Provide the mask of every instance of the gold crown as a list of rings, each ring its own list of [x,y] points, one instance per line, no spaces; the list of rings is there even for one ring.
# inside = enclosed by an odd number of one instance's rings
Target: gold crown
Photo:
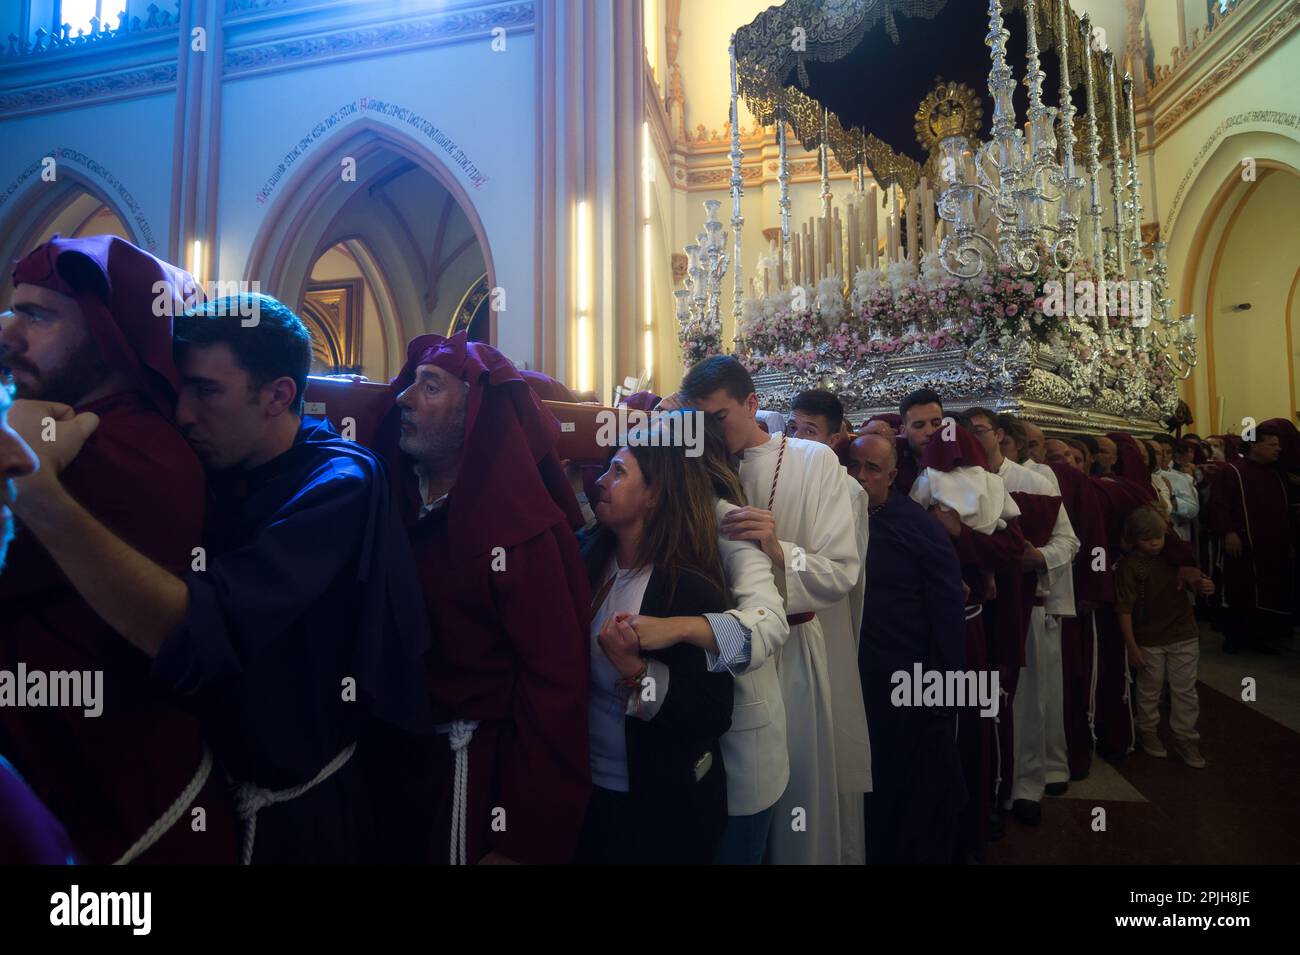
[[[936,87],[923,100],[915,115],[915,131],[917,140],[927,152],[933,152],[943,139],[953,136],[965,136],[973,139],[979,132],[983,116],[981,101],[967,85],[954,82],[945,82],[938,78]]]

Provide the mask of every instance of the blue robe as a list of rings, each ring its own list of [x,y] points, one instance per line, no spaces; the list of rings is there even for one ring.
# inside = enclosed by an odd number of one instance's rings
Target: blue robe
[[[213,476],[206,535],[207,567],[184,575],[191,601],[183,624],[166,639],[155,662],[153,676],[195,711],[220,764],[236,780],[277,792],[307,784],[351,744],[358,744],[351,758],[331,776],[295,799],[261,808],[256,821],[254,862],[319,863],[379,861],[418,857],[428,841],[416,833],[429,800],[403,786],[400,775],[431,752],[432,726],[421,661],[429,646],[425,610],[407,539],[381,462],[365,448],[341,438],[325,420],[307,418],[290,450],[256,469]]]
[[[925,671],[963,670],[966,627],[961,568],[951,539],[925,509],[894,487],[885,506],[869,516],[870,543],[866,560],[866,585],[859,662],[870,733],[874,791],[866,796],[866,858],[868,863],[949,863],[957,860],[957,823],[966,796],[956,744],[956,712],[952,709],[892,706],[892,673],[902,670],[910,676],[917,661]]]

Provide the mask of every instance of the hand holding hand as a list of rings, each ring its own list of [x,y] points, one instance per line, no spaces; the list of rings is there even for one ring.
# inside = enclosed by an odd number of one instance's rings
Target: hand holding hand
[[[932,507],[931,512],[952,537],[959,537],[961,530],[961,522],[958,513],[942,504],[936,504]]]
[[[723,519],[720,529],[722,534],[730,540],[751,540],[757,542],[777,567],[784,567],[784,553],[775,532],[775,517],[772,511],[754,507],[743,507],[728,512]]]
[[[607,618],[598,635],[598,644],[610,662],[624,679],[632,678],[641,671],[643,664],[640,654],[640,647],[636,632],[627,622],[631,614],[617,613]]]
[[[32,450],[38,459],[39,467],[33,474],[14,480],[19,493],[15,506],[15,513],[21,513],[24,497],[30,506],[42,495],[59,488],[58,478],[77,456],[99,424],[99,417],[92,412],[77,413],[68,405],[52,402],[23,399],[13,402],[8,413],[8,423]]]
[[[627,616],[626,624],[632,628],[638,640],[641,651],[661,650],[681,642],[681,636],[673,625],[671,619],[638,614]]]

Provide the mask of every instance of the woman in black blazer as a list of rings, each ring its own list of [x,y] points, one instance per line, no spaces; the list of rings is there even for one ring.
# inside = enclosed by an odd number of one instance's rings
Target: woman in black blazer
[[[628,616],[691,617],[726,611],[729,605],[718,547],[713,488],[702,458],[668,442],[675,435],[680,439],[685,411],[661,416],[655,442],[644,432],[633,432],[598,482],[594,508],[599,524],[584,540],[584,553],[593,590],[590,719],[592,751],[593,793],[577,856],[583,863],[710,863],[726,822],[726,780],[719,741],[731,725],[733,683],[729,672],[710,672],[704,650],[686,643],[641,653],[634,630],[625,622]]]

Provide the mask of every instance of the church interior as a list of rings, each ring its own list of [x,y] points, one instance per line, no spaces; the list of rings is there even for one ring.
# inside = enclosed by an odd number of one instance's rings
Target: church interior
[[[1055,440],[1127,432],[1214,461],[1265,422],[1300,423],[1300,0],[602,0],[1,0],[0,10],[0,260],[12,264],[53,237],[116,236],[191,273],[209,292],[260,290],[293,308],[312,334],[312,381],[346,375],[386,384],[403,370],[410,340],[430,333],[491,345],[517,367],[561,381],[577,400],[614,408],[634,394],[675,395],[692,365],[713,355],[736,355],[752,374],[760,406],[794,425],[793,396],[814,388],[836,394],[852,433],[922,388],[939,393],[949,413],[986,407],[1032,424]],[[1091,770],[1042,802],[1042,824],[1005,820],[979,862],[1007,864],[1244,865],[1300,863],[1300,649],[1292,627],[1264,653],[1225,647],[1220,620],[1198,605],[1200,734],[1205,770],[1135,749],[1122,760],[1091,758]],[[1193,532],[1203,572],[1222,557],[1205,522]],[[1294,546],[1300,473],[1286,483]],[[16,290],[5,275],[0,313]]]

